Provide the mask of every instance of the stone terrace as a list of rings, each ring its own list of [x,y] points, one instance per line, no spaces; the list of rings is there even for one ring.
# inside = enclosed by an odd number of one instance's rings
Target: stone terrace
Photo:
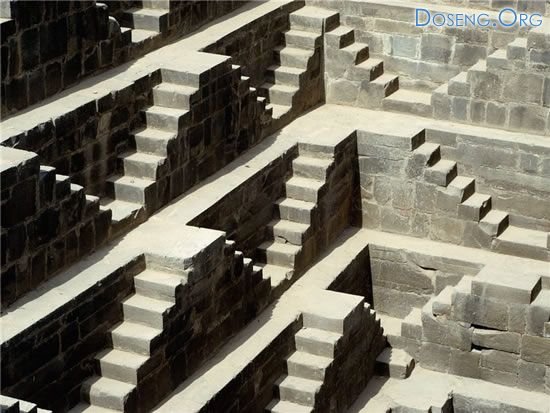
[[[35,7],[2,1],[2,114],[0,156],[2,195],[1,353],[1,410],[11,412],[391,412],[550,412],[550,145],[548,25],[532,30],[439,30],[414,28],[412,12],[417,5],[435,10],[464,10],[461,2],[446,0],[416,3],[365,1],[161,2],[48,2]],[[498,2],[468,1],[469,11],[498,12]],[[513,7],[549,14],[544,2],[518,0]],[[54,49],[45,46],[54,31],[68,38]],[[98,31],[93,37],[74,29],[92,24]],[[59,75],[76,69],[76,77]]]

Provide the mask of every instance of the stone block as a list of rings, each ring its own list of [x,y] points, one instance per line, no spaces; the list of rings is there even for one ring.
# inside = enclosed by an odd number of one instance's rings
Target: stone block
[[[518,387],[522,388],[529,391],[544,392],[545,390],[545,380],[546,366],[542,364],[527,362],[519,359],[518,366]]]
[[[510,104],[509,113],[509,128],[539,132],[544,131],[546,127],[547,118],[549,111],[547,108],[532,105],[528,106],[524,105]]]
[[[480,297],[492,300],[518,304],[530,304],[539,293],[541,289],[541,276],[533,273],[523,273],[518,275],[516,272],[504,267],[493,267],[488,265],[484,267],[472,281],[472,293]]]
[[[481,352],[477,350],[465,351],[455,349],[451,349],[450,368],[449,373],[461,376],[476,378],[480,378],[480,366]]]
[[[532,335],[543,336],[544,332],[545,324],[550,321],[550,290],[544,289],[538,295],[526,309],[526,332]]]
[[[393,55],[412,59],[416,59],[418,56],[419,42],[420,44],[419,38],[414,37],[410,36],[402,36],[393,34],[392,39],[392,49]]]
[[[500,372],[506,372],[510,373],[517,374],[518,368],[519,355],[512,353],[505,352],[496,350],[482,350],[481,355],[480,366],[493,370],[496,370]]]
[[[481,347],[489,349],[494,349],[510,353],[519,353],[520,349],[521,335],[518,333],[501,331],[495,330],[474,328],[472,335],[472,344]]]
[[[521,345],[521,351],[520,355],[523,360],[538,363],[544,364],[550,367],[550,339],[545,337],[540,337],[527,335],[523,335]]]
[[[448,372],[450,367],[451,353],[451,348],[447,346],[427,342],[423,342],[421,346],[419,354],[419,359],[420,365],[432,370],[443,372]]]
[[[434,316],[427,311],[427,309],[423,309],[422,314],[423,336],[423,341],[434,343],[454,348],[465,351],[470,351],[471,347],[472,329],[467,324],[463,325],[457,322],[450,320],[443,316],[439,317]]]
[[[433,61],[443,63],[449,63],[451,55],[452,45],[452,40],[450,37],[438,34],[424,33],[421,38],[421,59],[425,61]]]
[[[505,74],[504,79],[503,98],[507,101],[519,103],[531,103],[539,105],[542,104],[543,96],[543,87],[545,78],[542,74],[520,73],[513,72]]]
[[[485,59],[487,56],[487,47],[483,45],[478,45],[462,43],[459,43],[455,45],[451,63],[457,65],[467,67],[471,66],[476,63],[481,59]]]

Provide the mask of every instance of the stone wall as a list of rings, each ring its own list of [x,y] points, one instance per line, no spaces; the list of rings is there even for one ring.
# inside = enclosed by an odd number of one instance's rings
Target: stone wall
[[[107,331],[122,319],[121,301],[133,291],[133,277],[145,268],[145,260],[143,256],[139,256],[106,277],[104,282],[95,285],[67,304],[32,326],[32,328],[2,343],[2,386],[1,390],[3,394],[31,401],[43,407],[59,411],[66,411],[70,406],[74,406],[80,399],[80,385],[94,370],[94,354],[107,347]]]
[[[126,57],[123,53],[129,42],[129,37],[125,37],[110,20],[105,6],[96,5],[94,1],[80,1],[76,2],[60,1],[23,1],[13,2],[3,2],[2,17],[9,19],[2,22],[2,102],[1,111],[4,116],[38,102],[75,83],[87,76],[123,61]]]
[[[484,125],[511,130],[517,130],[546,135],[550,135],[550,55],[550,32],[542,25],[541,28],[531,30],[526,38],[518,38],[506,47],[491,54],[486,60],[475,65],[466,72],[461,73],[436,90],[431,98],[436,118]]]
[[[93,251],[107,239],[111,220],[111,211],[100,211],[98,197],[86,196],[82,187],[71,183],[69,177],[57,174],[54,168],[39,165],[39,157],[33,153],[9,148],[2,148],[2,170],[1,174],[2,194],[2,271],[1,276],[2,308],[4,308],[45,280],[50,278],[62,268],[74,263],[77,259]]]

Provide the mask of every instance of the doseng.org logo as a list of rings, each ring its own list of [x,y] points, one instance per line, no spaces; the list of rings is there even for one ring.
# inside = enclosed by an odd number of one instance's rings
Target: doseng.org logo
[[[426,9],[418,7],[415,11],[415,26],[418,27],[432,26],[441,27],[445,26],[450,27],[480,27],[497,26],[497,22],[486,13],[471,14],[463,13],[433,13]],[[499,25],[503,27],[510,27],[518,25],[521,27],[537,27],[541,25],[543,21],[542,15],[537,13],[530,14],[523,12],[519,12],[511,8],[503,8],[498,14],[497,20]]]

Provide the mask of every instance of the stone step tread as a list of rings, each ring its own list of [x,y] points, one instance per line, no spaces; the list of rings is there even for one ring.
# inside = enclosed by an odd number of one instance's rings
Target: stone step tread
[[[302,247],[291,244],[272,241],[264,241],[258,248],[261,250],[276,252],[284,254],[295,255],[299,253]]]
[[[145,8],[141,8],[135,7],[137,8],[132,8],[125,11],[125,13],[131,14],[135,14],[153,17],[161,17],[168,14],[168,10],[162,9]]]
[[[111,333],[122,337],[135,338],[145,340],[152,340],[163,332],[159,329],[148,326],[132,322],[124,321],[117,326],[112,329]]]
[[[464,201],[461,203],[464,205],[474,207],[478,207],[480,208],[484,205],[491,200],[491,196],[486,194],[478,193],[476,192],[469,197]]]
[[[164,82],[163,82],[155,86],[152,90],[158,90],[170,92],[175,92],[178,94],[190,96],[198,92],[200,90],[197,88],[192,86],[176,84],[177,83]]]
[[[182,284],[183,278],[179,275],[167,272],[155,270],[148,268],[134,277],[136,279],[145,281],[156,284],[160,284],[175,288]]]
[[[547,242],[548,232],[534,230],[530,229],[522,228],[515,226],[509,226],[497,237],[499,240],[506,241],[512,243],[522,244],[545,249],[547,248]]]
[[[96,376],[94,376],[89,379],[85,381],[82,388],[85,389],[89,389],[87,394],[96,394],[101,395],[106,394],[122,399],[126,398],[126,396],[134,390],[136,386],[132,384],[126,383],[117,380]]]
[[[383,64],[383,60],[376,58],[371,57],[356,65],[357,68],[363,68],[369,70],[376,66],[380,64]],[[396,75],[386,74],[387,77],[393,79]],[[375,80],[382,78],[385,75],[383,74],[376,79]]]
[[[153,105],[145,109],[146,114],[147,113],[163,115],[167,115],[173,117],[179,117],[183,116],[188,113],[188,110],[166,107],[157,105]]]
[[[397,78],[398,78],[398,75],[390,73],[384,73],[378,77],[370,82],[371,83],[384,85],[393,81]],[[361,64],[363,64],[367,62],[372,59],[367,59],[366,61]]]
[[[333,359],[308,353],[303,351],[295,351],[286,361],[299,365],[309,366],[321,369],[325,369],[332,363]]]
[[[294,271],[290,268],[272,264],[268,264],[256,263],[253,268],[255,271],[262,270],[263,279],[272,279],[272,284],[275,282],[277,283],[285,279],[289,279],[288,274]]]
[[[427,106],[431,106],[431,93],[423,92],[410,89],[399,89],[386,98],[386,99],[422,105]]]
[[[268,227],[279,230],[302,233],[306,232],[311,226],[307,224],[299,223],[284,219],[274,219],[268,223]]]
[[[119,222],[131,215],[137,214],[143,206],[139,204],[107,198],[101,198],[100,203],[100,209],[105,210],[110,209],[112,212],[112,221]]]
[[[323,383],[321,381],[302,378],[294,376],[288,376],[288,375],[279,379],[277,383],[278,387],[293,389],[314,393],[318,392]]]
[[[108,178],[107,177],[107,181],[115,184],[119,184],[123,185],[136,187],[140,188],[145,189],[154,184],[155,184],[155,181],[149,179],[143,178],[139,178],[131,176],[123,175],[115,175]]]
[[[508,213],[504,211],[496,210],[492,209],[486,214],[484,218],[482,218],[480,222],[482,222],[490,224],[498,224],[508,217]]]
[[[290,198],[284,198],[276,201],[276,204],[282,206],[290,208],[306,210],[312,211],[315,208],[316,204],[312,202],[298,200]]]
[[[160,34],[159,33],[155,31],[140,29],[132,29],[131,32],[131,39],[132,43],[139,43],[145,40],[156,36]]]
[[[274,399],[269,404],[266,408],[266,410],[275,413],[312,413],[314,408],[302,405],[291,402]]]
[[[397,336],[401,335],[401,331],[402,319],[385,314],[377,313],[377,317],[380,319],[381,325],[384,331],[384,336]]]
[[[122,154],[120,156],[121,159],[127,160],[135,162],[143,163],[155,166],[161,163],[167,159],[164,157],[152,154],[141,152],[130,151]]]
[[[277,83],[275,84],[267,82],[260,86],[260,88],[268,90],[274,90],[287,93],[295,94],[299,89],[300,88],[290,85],[281,84]]]
[[[296,56],[309,57],[313,55],[314,51],[309,49],[304,49],[291,46],[279,46],[274,48],[274,50],[280,54],[292,55]]]
[[[425,142],[415,149],[414,152],[419,154],[430,155],[434,152],[440,149],[440,145],[435,143],[427,142]]]
[[[319,167],[324,169],[328,169],[331,165],[333,163],[333,159],[327,158],[319,158],[301,155],[293,160],[293,165],[299,165]]]
[[[412,309],[408,315],[404,318],[402,323],[404,323],[421,326],[422,324],[422,310],[419,308],[412,308]]]
[[[397,349],[389,347],[386,347],[378,356],[376,359],[377,362],[385,364],[391,364],[395,365],[408,366],[414,359],[405,351],[401,349]]]
[[[369,46],[365,43],[357,42],[355,42],[351,44],[340,49],[343,51],[351,53],[355,53],[360,51]]]
[[[447,160],[444,159],[439,161],[435,164],[428,169],[430,169],[439,171],[444,173],[448,173],[456,167],[456,163],[455,161]]]
[[[492,58],[507,59],[507,53],[506,49],[496,49],[492,54],[488,56],[488,58]]]
[[[273,65],[268,67],[268,71],[277,72],[283,72],[296,75],[300,75],[306,72],[306,69],[299,68],[281,65]]]
[[[97,406],[95,406],[83,403],[80,403],[70,410],[69,409],[69,413],[113,413],[118,412],[118,411],[101,407]]]
[[[325,18],[333,16],[335,12],[330,10],[318,7],[312,6],[305,6],[291,13],[292,15],[308,17]]]
[[[292,28],[284,33],[289,35],[295,36],[306,37],[314,40],[320,37],[321,35],[322,34],[301,30],[296,28]]]
[[[457,175],[449,184],[449,186],[455,187],[455,188],[463,190],[469,187],[470,185],[475,184],[475,179],[473,178],[468,177],[460,175]],[[453,167],[452,163],[447,165],[452,168]],[[449,161],[452,162],[454,161]]]
[[[132,307],[136,308],[145,309],[158,314],[162,314],[175,305],[173,302],[152,298],[139,294],[135,294],[123,301],[123,305]]]
[[[352,28],[347,26],[341,25],[337,27],[329,32],[328,33],[332,35],[341,36],[348,34],[350,31],[355,30]]]
[[[308,188],[316,190],[319,190],[325,183],[326,182],[309,178],[308,178],[296,176],[291,177],[286,183],[288,185],[304,188]]]
[[[335,344],[343,335],[333,332],[309,327],[306,327],[299,330],[295,335],[297,337],[317,342]]]
[[[272,118],[277,119],[278,119],[288,112],[291,108],[291,106],[273,104],[271,103],[265,107],[267,108],[265,109],[271,109],[272,111]]]
[[[146,138],[164,141],[168,141],[176,137],[175,133],[155,128],[150,127],[146,127],[142,129],[134,132],[133,131],[134,136],[138,136]]]
[[[138,370],[150,357],[127,351],[116,349],[107,349],[97,354],[95,358],[101,362],[105,362],[110,364],[122,366],[136,370]]]

